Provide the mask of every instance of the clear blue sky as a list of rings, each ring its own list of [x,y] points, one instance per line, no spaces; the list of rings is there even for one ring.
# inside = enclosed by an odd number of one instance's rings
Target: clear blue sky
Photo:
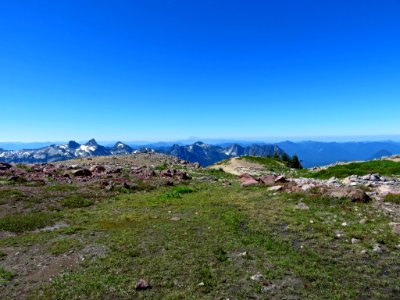
[[[155,1],[151,0],[129,1],[18,0],[0,2],[0,141],[84,140],[94,137],[100,140],[172,140],[193,136],[213,138],[240,138],[292,136],[389,135],[400,134],[400,0],[328,1],[217,1]]]

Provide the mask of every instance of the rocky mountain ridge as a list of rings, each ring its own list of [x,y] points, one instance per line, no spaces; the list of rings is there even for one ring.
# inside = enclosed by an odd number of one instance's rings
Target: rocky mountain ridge
[[[283,150],[277,146],[270,144],[260,145],[256,144],[245,147],[237,144],[233,144],[225,147],[214,145],[206,144],[200,141],[190,145],[183,146],[176,144],[170,147],[151,148],[147,147],[142,147],[135,149],[121,142],[117,142],[111,147],[106,147],[98,144],[95,139],[91,139],[85,144],[80,144],[74,141],[71,141],[63,145],[52,145],[38,149],[18,150],[0,150],[0,162],[33,163],[41,163],[68,160],[78,158],[117,155],[123,155],[135,153],[146,153],[157,152],[173,156],[191,162],[197,162],[204,166],[210,165],[214,163],[231,157],[247,155],[264,157],[274,155],[274,153],[282,154]]]

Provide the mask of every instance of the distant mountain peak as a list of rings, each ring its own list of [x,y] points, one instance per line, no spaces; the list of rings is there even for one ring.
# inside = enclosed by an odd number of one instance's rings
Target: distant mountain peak
[[[80,147],[80,144],[76,142],[73,140],[72,140],[68,142],[68,147],[72,149],[76,149]]]
[[[98,144],[94,138],[91,139],[84,145],[89,146],[98,146]]]

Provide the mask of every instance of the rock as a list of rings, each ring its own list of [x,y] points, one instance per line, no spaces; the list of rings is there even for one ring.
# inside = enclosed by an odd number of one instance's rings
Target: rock
[[[279,175],[276,179],[275,177],[275,183],[283,183],[287,182],[287,180],[282,174],[280,177]]]
[[[114,168],[112,169],[107,171],[106,173],[109,174],[117,174],[121,173],[123,169],[121,168],[123,167],[116,167],[118,168]]]
[[[173,177],[173,173],[172,171],[168,169],[169,170],[164,170],[160,172],[160,176],[163,177]]]
[[[182,220],[178,217],[173,217],[169,220],[174,221],[179,221]]]
[[[246,173],[244,175],[243,173],[240,177],[241,186],[245,187],[248,186],[253,186],[258,185],[258,181],[253,177],[250,175]]]
[[[269,187],[268,190],[269,191],[279,191],[283,189],[283,187],[278,185],[278,186]]]
[[[124,182],[122,186],[123,188],[128,189],[132,189],[132,186],[129,184],[125,182]]]
[[[342,182],[342,183],[346,185],[350,185],[352,182],[351,178],[349,177],[347,177],[343,179]]]
[[[103,173],[107,170],[106,169],[104,166],[100,165],[96,165],[91,167],[90,166],[90,171],[96,173]]]
[[[379,244],[375,244],[373,247],[373,252],[379,253],[383,253],[383,249],[381,248]]]
[[[309,208],[306,204],[302,203],[298,203],[295,207],[297,209],[305,210],[309,210]]]
[[[264,185],[271,186],[275,184],[275,177],[271,175],[267,175],[269,176],[262,176],[259,178],[260,182],[264,184]]]
[[[313,183],[309,184],[306,184],[302,186],[301,187],[302,190],[305,191],[310,190],[310,189],[315,187],[315,184],[311,184]]]
[[[366,193],[359,189],[350,188],[342,187],[343,188],[337,187],[339,188],[332,189],[328,191],[326,195],[331,197],[340,199],[344,198],[348,198],[353,202],[359,202],[366,203],[370,201],[371,200],[369,196]]]
[[[366,203],[370,201],[371,199],[366,193],[361,190],[353,190],[348,194],[348,198],[353,202],[357,202]]]
[[[4,162],[0,162],[0,170],[7,170],[12,168],[12,165]]]
[[[13,182],[17,182],[22,183],[27,181],[27,179],[25,177],[21,176],[12,176],[8,178],[8,181]]]
[[[338,182],[337,178],[336,177],[332,177],[326,182],[329,184],[334,184]]]
[[[353,238],[352,237],[351,242],[352,244],[356,244],[359,243],[359,239]]]
[[[259,280],[263,279],[263,275],[259,273],[256,274],[251,276],[250,279],[255,281],[259,281]]]
[[[179,180],[189,180],[190,178],[186,172],[178,170],[174,170],[174,178],[178,179]]]
[[[92,176],[92,172],[88,169],[81,169],[74,171],[73,174],[75,177],[83,177]]]
[[[247,257],[248,255],[249,254],[245,251],[246,252],[239,253],[238,256],[241,257]]]
[[[367,180],[367,181],[371,180],[371,174],[367,174],[369,175],[365,175],[360,178],[363,180]]]
[[[142,279],[140,279],[136,284],[135,289],[138,290],[144,290],[151,289],[152,287],[146,280]]]
[[[388,224],[392,227],[393,234],[394,233],[398,235],[400,235],[400,223],[399,223],[392,222]]]

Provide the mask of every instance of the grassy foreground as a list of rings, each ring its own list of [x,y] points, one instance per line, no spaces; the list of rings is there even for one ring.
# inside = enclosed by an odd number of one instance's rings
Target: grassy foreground
[[[122,194],[98,201],[92,205],[66,205],[56,213],[57,219],[66,222],[69,226],[50,232],[37,232],[27,231],[16,236],[0,239],[0,250],[10,247],[36,247],[51,259],[81,253],[85,249],[98,249],[98,253],[70,267],[66,267],[49,281],[25,290],[27,299],[259,299],[277,298],[328,299],[395,299],[400,292],[398,237],[393,234],[388,224],[389,220],[375,209],[372,204],[360,204],[301,194],[272,194],[262,187],[242,188],[236,183],[225,186],[218,181],[204,183],[200,182],[180,187],[165,187],[148,192]],[[0,283],[9,282],[0,289],[21,289],[12,285],[14,274],[4,268],[0,268]],[[135,291],[135,284],[141,278],[151,282],[152,290]],[[26,224],[16,225],[17,221],[13,220],[18,232],[30,227]],[[371,251],[377,243],[382,248],[382,253]],[[297,209],[296,205],[301,202],[309,209]],[[3,217],[0,224],[5,224],[7,220]]]

